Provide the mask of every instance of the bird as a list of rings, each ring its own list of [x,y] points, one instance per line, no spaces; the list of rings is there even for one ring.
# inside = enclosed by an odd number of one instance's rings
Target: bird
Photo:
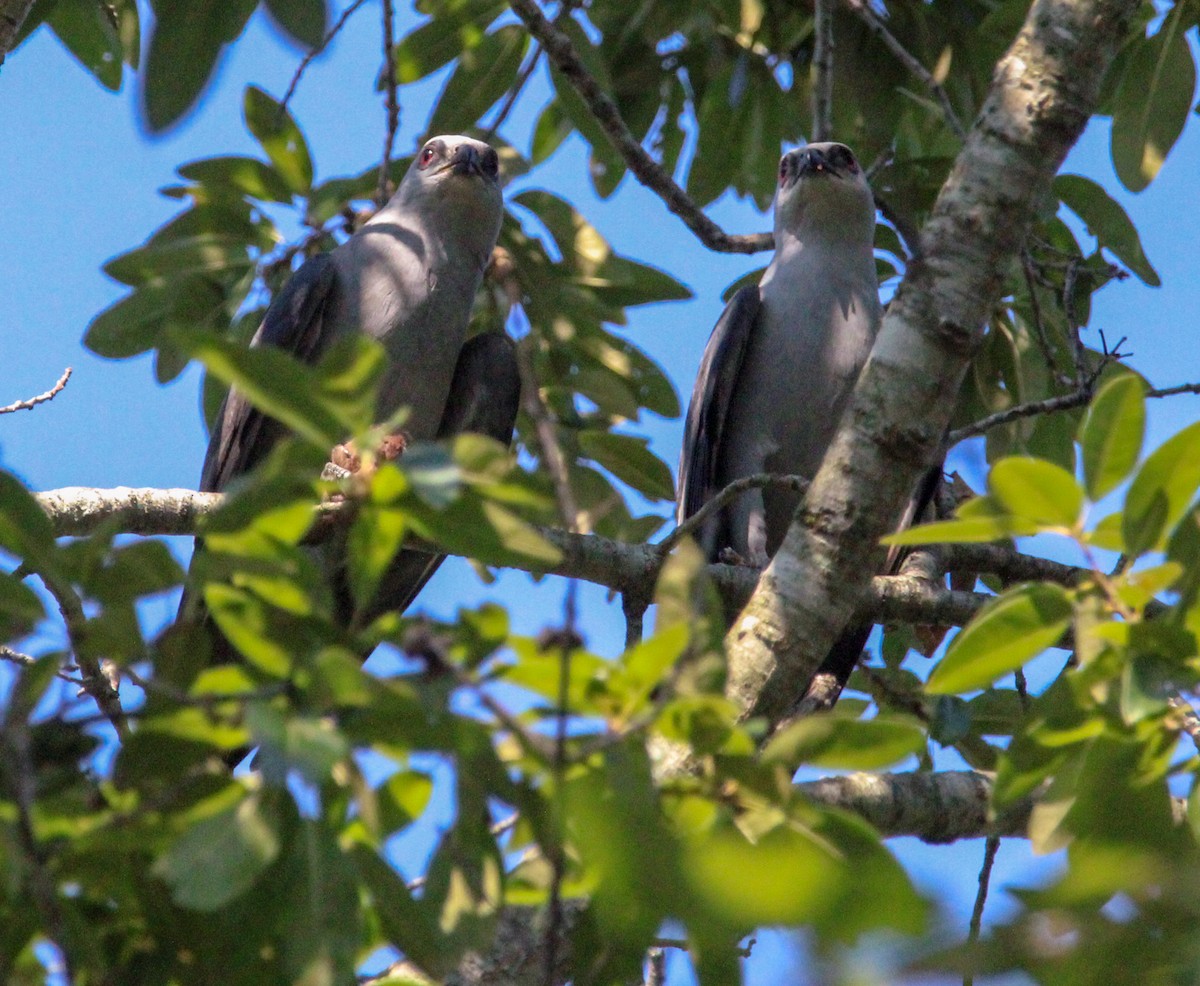
[[[468,323],[475,296],[497,240],[503,216],[498,153],[486,143],[463,135],[442,135],[425,140],[389,202],[334,251],[307,260],[276,295],[251,343],[251,347],[275,346],[311,364],[337,340],[358,332],[380,342],[387,357],[378,396],[378,420],[388,420],[404,406],[404,440],[431,440],[465,430],[481,431],[506,444],[511,440],[521,387],[513,343],[499,332],[483,333],[467,341]],[[201,491],[220,492],[263,460],[288,429],[256,409],[234,388],[224,400],[211,435],[199,482]],[[442,559],[403,550],[394,561],[370,610],[406,607]],[[332,571],[339,619],[348,620],[349,594]],[[227,641],[218,640],[218,659],[232,657]]]
[[[677,521],[683,523],[733,481],[758,473],[797,475],[812,480],[833,438],[880,327],[882,315],[874,255],[875,203],[868,181],[852,150],[843,143],[820,141],[786,153],[780,159],[774,207],[774,256],[757,284],[742,286],[725,307],[706,345],[687,414],[679,470]],[[775,486],[747,491],[715,513],[699,529],[696,536],[709,561],[733,560],[758,567],[765,566],[782,542],[802,495],[793,489]],[[854,668],[872,626],[848,627],[817,674],[835,677],[839,693]]]

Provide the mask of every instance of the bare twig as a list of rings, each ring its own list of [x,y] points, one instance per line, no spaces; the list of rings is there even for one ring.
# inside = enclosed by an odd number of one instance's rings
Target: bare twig
[[[353,0],[342,13],[319,45],[305,55],[298,66],[280,103],[280,116],[284,113],[296,89],[303,74],[311,62],[322,53],[341,30],[350,17],[365,4],[366,0]]]
[[[814,14],[813,18],[814,44],[812,63],[812,93],[811,97],[812,119],[812,142],[828,141],[832,135],[833,55],[834,48],[833,27],[833,0],[814,0]]]
[[[803,494],[807,488],[808,480],[798,475],[759,473],[744,477],[731,483],[663,538],[654,548],[665,557],[684,537],[695,533],[717,512],[747,491],[769,487],[787,488]]]
[[[968,438],[983,434],[993,428],[1026,418],[1076,408],[1086,404],[1091,400],[1092,392],[1090,386],[1067,394],[1021,404],[994,413],[961,428],[949,432],[946,439],[946,449]]]
[[[870,31],[876,35],[909,72],[928,88],[939,104],[946,122],[959,138],[965,138],[966,130],[956,114],[944,88],[921,63],[903,45],[888,29],[866,0],[844,0],[844,5],[859,18]]]
[[[521,397],[525,409],[534,423],[536,436],[543,460],[551,476],[554,486],[561,518],[567,530],[577,532],[580,519],[580,514],[571,487],[566,460],[557,438],[555,421],[541,396],[540,387],[533,361],[532,345],[535,338],[531,333],[517,347],[519,369],[522,380]]]
[[[50,390],[31,398],[16,401],[0,408],[0,414],[7,414],[22,410],[30,410],[40,404],[50,401],[64,389],[72,374],[72,368],[68,367]]]
[[[613,145],[637,179],[662,199],[669,210],[678,216],[707,247],[718,252],[752,253],[773,248],[772,234],[729,235],[707,216],[663,168],[649,154],[629,130],[614,102],[585,67],[570,38],[545,18],[534,0],[511,0],[510,6],[534,38],[539,41],[550,59],[577,91]]]
[[[36,774],[28,730],[24,721],[11,721],[6,724],[2,736],[12,768],[0,775],[11,777],[11,792],[17,808],[17,840],[22,852],[32,892],[33,904],[41,918],[45,932],[55,946],[61,958],[64,981],[69,985],[75,982],[71,951],[68,947],[69,931],[53,878],[47,868],[44,854],[39,846],[34,826]]]
[[[490,142],[507,118],[536,68],[541,58],[542,50],[536,43],[526,63],[522,68],[516,81],[507,94],[496,116],[485,132],[482,138],[485,142]]]
[[[994,835],[988,837],[985,843],[984,859],[978,879],[978,890],[970,922],[967,941],[969,946],[979,940],[983,911],[988,893],[992,869],[1000,843],[999,837]],[[974,978],[973,972],[969,971],[964,974],[963,981],[964,986],[973,986]]]
[[[400,112],[397,95],[398,85],[395,66],[394,17],[392,0],[382,0],[382,26],[386,116],[386,130],[382,156],[380,164],[376,197],[376,203],[381,209],[390,196],[389,175],[393,150]]]
[[[81,687],[91,697],[122,739],[127,738],[128,728],[120,702],[117,687],[99,660],[87,653],[85,642],[87,623],[82,601],[72,584],[58,575],[38,570],[38,575],[59,606],[77,663],[82,673]]]

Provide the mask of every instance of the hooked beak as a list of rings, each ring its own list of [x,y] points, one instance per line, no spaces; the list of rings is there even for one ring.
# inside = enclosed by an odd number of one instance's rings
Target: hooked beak
[[[455,174],[484,176],[481,156],[474,146],[467,144],[462,144],[455,151],[448,166]]]

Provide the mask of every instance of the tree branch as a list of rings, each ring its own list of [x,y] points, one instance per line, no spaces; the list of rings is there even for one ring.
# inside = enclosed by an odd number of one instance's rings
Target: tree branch
[[[631,171],[640,182],[660,197],[669,210],[680,218],[704,245],[715,251],[734,253],[752,253],[773,248],[773,234],[729,235],[705,214],[632,134],[614,102],[584,65],[571,40],[542,14],[535,0],[510,0],[510,6],[532,35],[542,46],[550,60],[574,87]]]
[[[904,67],[926,87],[939,103],[946,122],[959,138],[965,138],[967,132],[955,111],[944,88],[921,63],[887,28],[882,20],[865,0],[843,0],[845,6],[874,34],[878,37]]]
[[[835,639],[853,617],[880,558],[879,539],[894,526],[922,471],[933,462],[957,399],[961,380],[979,343],[988,312],[998,299],[1006,270],[1019,251],[1036,205],[1097,105],[1100,83],[1138,5],[1134,0],[1083,0],[1070,4],[1036,0],[1010,50],[998,64],[988,96],[922,233],[921,259],[911,264],[892,304],[839,431],[783,543],[726,640],[730,696],[744,711],[778,719],[802,695]]]
[[[50,390],[31,398],[16,401],[0,408],[0,414],[7,414],[22,410],[31,410],[38,405],[49,401],[59,394],[65,387],[70,378],[73,371],[69,366]]]
[[[833,33],[833,0],[814,0],[813,17],[814,44],[811,69],[812,73],[812,142],[828,141],[832,135],[833,59],[834,42]]]

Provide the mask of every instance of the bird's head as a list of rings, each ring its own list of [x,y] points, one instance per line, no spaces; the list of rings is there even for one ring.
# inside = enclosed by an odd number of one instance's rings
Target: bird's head
[[[499,159],[496,151],[485,142],[464,135],[443,135],[430,138],[422,145],[397,190],[395,200],[406,205],[417,205],[448,216],[451,220],[479,224],[482,232],[490,233],[492,243],[498,232],[503,209],[499,175]]]
[[[873,196],[862,169],[850,148],[840,142],[811,143],[785,154],[780,159],[775,208],[775,225],[777,240],[781,231],[797,231],[807,222],[819,222],[827,235],[843,232],[848,235],[873,237],[875,207]]]

